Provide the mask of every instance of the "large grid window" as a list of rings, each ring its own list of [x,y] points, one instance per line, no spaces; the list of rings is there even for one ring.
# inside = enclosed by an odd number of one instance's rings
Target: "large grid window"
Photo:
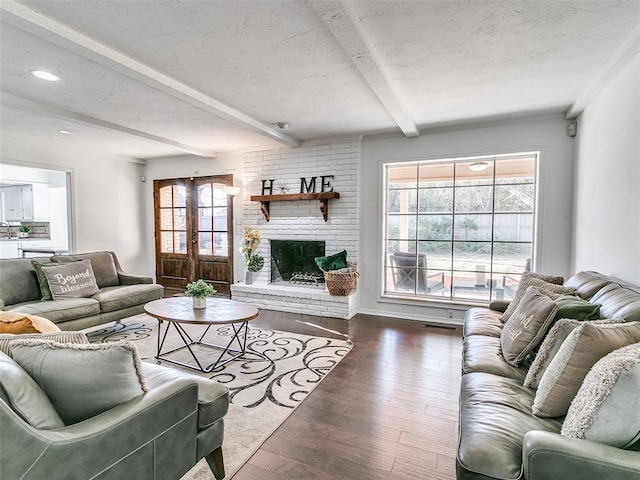
[[[511,297],[522,273],[530,269],[534,248],[534,229],[535,225],[537,153],[520,153],[507,155],[385,164],[384,259],[384,295],[433,298],[463,301],[486,301]]]

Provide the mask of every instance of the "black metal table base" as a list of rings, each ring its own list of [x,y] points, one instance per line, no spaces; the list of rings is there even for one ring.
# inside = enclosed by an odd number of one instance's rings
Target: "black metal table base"
[[[248,328],[248,321],[229,324],[234,332],[227,345],[216,345],[202,341],[212,325],[208,325],[200,337],[196,340],[193,339],[179,322],[167,321],[167,326],[162,334],[162,324],[165,321],[159,321],[156,359],[169,362],[178,365],[205,373],[210,373],[218,367],[224,365],[241,357],[246,353],[246,348]],[[200,346],[220,350],[220,354],[214,363],[204,366],[194,351],[194,346]],[[184,344],[181,346],[168,351],[162,352],[167,335],[172,325],[178,333]],[[168,358],[168,355],[185,349],[188,350],[195,363],[188,363]],[[234,341],[238,345],[235,349]],[[224,358],[226,354],[229,358]]]

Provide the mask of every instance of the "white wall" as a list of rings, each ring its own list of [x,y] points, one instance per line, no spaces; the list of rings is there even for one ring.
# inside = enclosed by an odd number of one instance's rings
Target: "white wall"
[[[72,176],[72,199],[74,243],[73,250],[77,252],[85,252],[103,250],[111,250],[116,253],[125,271],[133,273],[143,273],[148,270],[143,254],[146,248],[141,225],[145,225],[142,191],[140,187],[140,177],[143,166],[127,158],[73,149],[68,149],[48,144],[42,144],[19,138],[3,135],[0,150],[0,163],[7,165],[15,164],[70,171]]]
[[[314,240],[325,241],[325,251],[327,255],[344,250],[348,252],[348,261],[358,262],[358,231],[355,227],[358,223],[358,187],[361,138],[351,138],[303,145],[297,148],[272,148],[268,150],[253,150],[244,153],[244,188],[243,193],[244,225],[258,229],[261,233],[262,242],[257,251],[265,258],[265,266],[254,278],[254,284],[266,284],[270,283],[271,263],[269,240]],[[330,200],[328,204],[328,219],[324,222],[320,207],[320,202],[316,200],[276,202],[270,202],[270,220],[266,221],[260,210],[260,203],[249,200],[251,195],[261,195],[262,180],[274,179],[272,194],[282,193],[277,190],[278,183],[286,183],[290,194],[301,193],[301,177],[311,182],[311,177],[316,177],[316,192],[321,192],[321,177],[334,175],[329,181],[334,191],[340,193],[340,198]],[[238,241],[242,238],[243,230],[237,233]]]
[[[576,171],[577,177],[573,266],[574,271],[593,270],[618,277],[636,284],[640,284],[640,54],[587,105],[578,120],[578,137]]]
[[[410,304],[381,298],[382,244],[382,164],[391,162],[525,151],[540,151],[539,179],[538,226],[536,245],[536,271],[570,276],[574,155],[574,139],[566,135],[567,120],[560,116],[545,116],[520,120],[502,124],[492,124],[423,134],[417,138],[391,137],[365,137],[362,148],[360,202],[361,207],[360,222],[360,312],[424,320],[430,317],[444,321],[448,309],[454,309],[456,321],[461,321],[465,307],[451,304],[417,302]]]

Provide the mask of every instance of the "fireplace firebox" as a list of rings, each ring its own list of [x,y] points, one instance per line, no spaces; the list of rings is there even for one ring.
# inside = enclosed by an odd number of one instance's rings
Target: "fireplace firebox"
[[[283,282],[301,284],[309,284],[316,285],[324,282],[324,275],[315,262],[313,258],[325,255],[325,241],[277,240],[270,240],[271,258],[271,283],[279,283]]]

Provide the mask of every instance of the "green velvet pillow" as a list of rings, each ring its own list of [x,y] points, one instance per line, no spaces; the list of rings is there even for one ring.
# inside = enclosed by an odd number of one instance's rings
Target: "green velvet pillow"
[[[317,257],[314,259],[319,268],[324,271],[329,271],[336,270],[349,267],[346,260],[347,256],[347,250],[342,251],[337,253],[329,256],[321,257]]]
[[[600,318],[600,304],[593,304],[576,296],[570,295],[562,295],[554,300],[558,307],[558,310],[555,319],[557,320],[563,318],[582,320],[596,320]]]
[[[50,290],[48,281],[43,271],[42,267],[48,265],[58,265],[51,262],[44,264],[34,260],[31,261],[31,262],[36,274],[37,279],[40,287],[41,295],[42,296],[41,301],[52,301],[53,297]]]

